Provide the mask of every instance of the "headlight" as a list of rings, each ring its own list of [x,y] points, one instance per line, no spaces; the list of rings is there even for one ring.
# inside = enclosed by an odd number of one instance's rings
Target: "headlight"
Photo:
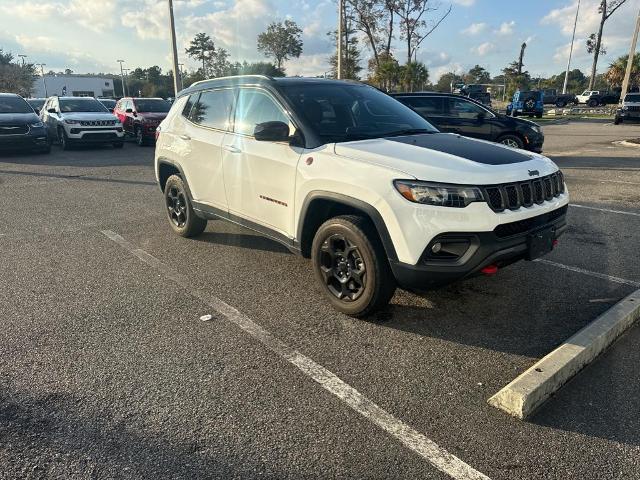
[[[30,124],[30,127],[35,128],[40,128],[44,127],[44,126],[43,122],[40,121]]]
[[[71,124],[71,125],[75,124],[79,124],[80,122],[78,120],[74,120],[66,119],[63,121],[67,124]]]
[[[471,186],[440,184],[426,182],[405,180],[396,180],[393,185],[403,197],[412,202],[430,205],[448,207],[463,208],[474,202],[481,202],[485,201],[479,188]]]

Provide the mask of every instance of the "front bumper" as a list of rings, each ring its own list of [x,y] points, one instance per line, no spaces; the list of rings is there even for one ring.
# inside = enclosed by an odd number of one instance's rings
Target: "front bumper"
[[[95,144],[120,142],[124,141],[124,132],[122,127],[98,127],[96,128],[80,126],[72,126],[66,130],[68,141],[75,144]]]
[[[616,114],[616,119],[624,121],[636,122],[640,122],[640,111],[617,111]]]
[[[49,144],[46,131],[44,128],[39,130],[31,130],[30,133],[22,135],[0,135],[0,150],[5,151],[22,151],[45,150],[48,148]]]
[[[537,153],[541,153],[543,149],[544,139],[544,134],[536,132],[532,130],[531,131],[521,132],[524,138],[525,144],[525,149]]]
[[[401,287],[409,289],[424,290],[438,288],[462,279],[478,275],[483,268],[489,265],[495,265],[502,267],[523,259],[528,259],[529,252],[528,241],[529,235],[540,230],[551,229],[554,239],[559,238],[566,229],[566,217],[567,205],[551,212],[524,220],[500,225],[492,232],[447,233],[439,235],[430,242],[417,265],[413,265],[391,260],[391,267],[396,280]],[[449,239],[469,239],[469,247],[459,259],[449,260],[438,260],[430,259],[428,253],[434,243]]]

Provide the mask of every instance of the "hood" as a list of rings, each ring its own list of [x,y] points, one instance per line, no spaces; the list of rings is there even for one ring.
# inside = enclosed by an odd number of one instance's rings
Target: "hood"
[[[335,154],[393,169],[409,177],[436,182],[485,185],[530,179],[529,171],[537,170],[540,176],[555,172],[557,168],[552,161],[541,155],[490,142],[462,137],[458,135],[438,133],[366,140],[335,144]]]
[[[109,120],[118,120],[112,113],[106,112],[68,112],[61,114],[62,118],[70,120],[86,121]]]
[[[31,112],[32,113],[4,113],[0,114],[0,125],[19,125],[29,123],[29,124],[38,122],[40,119],[35,113]]]
[[[159,122],[162,121],[168,114],[168,112],[139,112],[137,116],[140,120],[155,121]]]
[[[540,126],[536,123],[532,121],[526,119],[520,118],[508,117],[504,116],[507,118],[510,118],[514,123],[515,124],[519,126],[534,127],[538,127]]]

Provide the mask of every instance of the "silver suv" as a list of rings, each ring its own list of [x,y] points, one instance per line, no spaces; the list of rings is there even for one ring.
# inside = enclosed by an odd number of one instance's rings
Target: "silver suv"
[[[124,140],[123,126],[119,120],[103,105],[93,97],[61,97],[56,96],[48,98],[41,112],[41,120],[47,125],[49,137],[54,141],[58,141],[65,151],[75,144],[111,144],[115,148],[122,148]]]
[[[616,111],[614,122],[617,125],[624,122],[640,122],[640,93],[628,93],[624,98],[621,108]]]

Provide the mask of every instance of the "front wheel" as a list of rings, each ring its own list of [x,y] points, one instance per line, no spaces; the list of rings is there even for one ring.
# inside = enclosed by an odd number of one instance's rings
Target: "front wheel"
[[[594,108],[592,107],[597,107],[599,103],[598,100],[594,99],[590,99],[587,103],[588,106]]]
[[[622,121],[620,118],[615,118],[614,121],[614,125],[618,125],[623,122]]]
[[[136,142],[138,146],[144,146],[146,143],[143,133],[143,129],[140,127],[136,129],[135,137],[136,135]]]
[[[166,208],[170,225],[177,234],[184,237],[191,237],[196,236],[203,232],[207,224],[207,220],[201,218],[196,215],[193,209],[183,181],[178,175],[173,175],[166,181],[164,192]]]
[[[504,135],[497,139],[498,143],[514,148],[522,149],[525,146],[521,138],[515,135]]]
[[[364,317],[386,306],[395,292],[396,284],[385,251],[374,227],[368,219],[353,215],[346,215],[333,218],[323,223],[315,234],[311,251],[314,271],[325,295],[336,310],[354,317]]]
[[[566,106],[566,102],[561,100],[558,100],[555,104],[557,108],[562,108]]]

